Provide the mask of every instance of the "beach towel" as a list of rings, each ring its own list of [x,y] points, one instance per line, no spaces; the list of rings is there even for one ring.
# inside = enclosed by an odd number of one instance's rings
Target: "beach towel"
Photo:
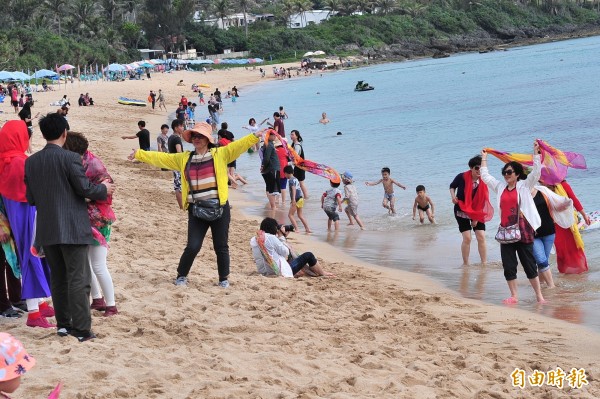
[[[6,215],[7,215],[4,207],[4,203],[0,196],[0,230],[4,233],[9,235],[9,240],[1,244],[3,250],[5,254],[6,259],[13,272],[13,275],[17,278],[21,278],[21,270],[19,264],[15,246],[14,240],[11,234],[10,226]]]
[[[267,245],[267,234],[263,231],[259,230],[255,238],[256,242],[261,253],[265,261],[273,271],[276,276],[291,278],[294,277],[293,274],[292,268],[284,257],[278,255],[276,260],[270,255],[266,245]],[[269,239],[278,240],[278,238],[274,236],[269,235]],[[291,255],[291,249],[290,252]]]
[[[107,236],[109,231],[108,227],[117,219],[111,207],[113,197],[109,195],[105,201],[92,201],[88,203],[88,214],[90,218],[93,238],[102,246],[108,247]],[[87,151],[82,158],[82,162],[86,175],[93,184],[100,184],[106,180],[113,182],[112,179],[104,165],[93,153]]]

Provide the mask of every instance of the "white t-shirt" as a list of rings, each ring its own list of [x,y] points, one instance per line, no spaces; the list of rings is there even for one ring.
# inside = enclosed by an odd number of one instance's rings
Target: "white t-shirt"
[[[289,277],[293,278],[293,273],[291,267],[287,261],[287,257],[289,256],[289,248],[281,242],[277,236],[270,234],[265,234],[265,246],[267,251],[273,260],[278,264],[283,277]],[[262,254],[257,242],[257,236],[251,238],[250,243],[254,259],[257,266],[257,272],[265,276],[273,275],[275,274],[270,265],[266,261]]]

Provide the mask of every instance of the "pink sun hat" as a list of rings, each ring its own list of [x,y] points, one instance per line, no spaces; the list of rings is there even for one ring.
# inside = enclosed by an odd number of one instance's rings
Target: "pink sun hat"
[[[28,355],[21,342],[8,333],[0,333],[0,381],[9,381],[21,376],[31,369],[36,364],[36,360],[31,356]]]

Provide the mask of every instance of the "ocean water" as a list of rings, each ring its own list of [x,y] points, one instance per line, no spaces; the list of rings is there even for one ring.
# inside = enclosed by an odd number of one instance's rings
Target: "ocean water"
[[[489,265],[463,267],[460,252],[461,237],[454,220],[448,187],[456,174],[467,170],[467,161],[484,147],[515,152],[531,152],[534,138],[542,138],[558,148],[585,154],[588,170],[570,170],[568,179],[588,212],[600,209],[598,190],[600,186],[600,136],[597,132],[600,121],[598,88],[600,36],[531,46],[484,54],[462,54],[443,59],[431,59],[382,65],[277,81],[240,89],[240,97],[236,103],[226,102],[222,118],[238,138],[246,133],[242,128],[251,116],[260,122],[283,105],[290,118],[285,121],[287,137],[292,129],[301,131],[306,158],[353,174],[360,198],[359,214],[366,226],[366,232],[346,225],[347,219],[342,215],[340,232],[326,232],[327,218],[320,208],[320,196],[329,185],[327,180],[307,173],[306,181],[311,198],[306,203],[305,211],[315,239],[325,241],[360,259],[383,266],[425,274],[466,297],[497,304],[510,294],[502,273],[499,246],[493,239],[498,223],[497,216],[488,225],[487,236]],[[544,291],[548,304],[538,305],[523,271],[519,269],[520,308],[587,326],[600,332],[600,273],[598,269],[600,256],[599,229],[584,234],[590,271],[582,275],[559,275],[554,266],[557,289]],[[244,154],[238,161],[238,172],[249,179],[250,184],[241,189],[250,197],[266,204],[258,154]],[[390,166],[392,178],[407,186],[406,192],[395,187],[397,216],[389,216],[381,205],[383,186],[366,187],[363,182],[378,180],[382,166]],[[435,205],[437,225],[420,225],[411,219],[415,187],[423,183]],[[368,81],[376,90],[356,93],[352,90],[358,80]],[[490,171],[498,178],[502,163],[490,156]],[[248,213],[267,216],[268,211],[262,206],[245,209]],[[479,262],[477,248],[474,242],[471,248],[471,263]],[[332,122],[324,126],[318,123],[322,112],[326,112]],[[288,223],[286,210],[275,213],[280,222]]]

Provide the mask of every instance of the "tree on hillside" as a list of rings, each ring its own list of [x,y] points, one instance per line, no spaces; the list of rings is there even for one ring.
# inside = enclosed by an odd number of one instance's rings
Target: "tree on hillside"
[[[289,28],[291,21],[291,17],[296,11],[294,0],[284,0],[281,5],[281,7],[279,10],[280,16],[283,21],[285,26]]]
[[[115,20],[118,16],[123,10],[123,3],[116,0],[102,0],[100,4],[105,18],[106,18],[112,28],[115,24]]]
[[[191,21],[193,14],[193,0],[145,0],[145,8],[142,14],[142,27],[146,33],[150,46],[154,42],[158,41],[166,51],[174,51],[177,44],[186,39],[183,36],[183,27],[187,22]]]
[[[354,1],[355,7],[355,11],[362,12],[360,13],[368,14],[372,13],[373,8],[374,6],[374,2],[370,0],[356,0]]]
[[[329,12],[327,16],[328,17],[332,14],[334,14],[338,12],[340,8],[340,0],[327,0],[325,1],[325,5],[324,9],[329,10]]]
[[[91,36],[90,31],[91,31],[90,26],[91,19],[95,16],[98,10],[97,3],[93,0],[77,0],[69,2],[69,13],[72,19],[72,26],[74,31],[79,34],[87,37]]]
[[[248,36],[248,26],[247,15],[247,11],[256,4],[253,0],[237,0],[237,3],[242,11],[244,16],[245,37],[247,38]]]
[[[396,0],[379,0],[376,2],[377,10],[378,8],[378,13],[385,15],[389,14],[396,10],[397,6],[397,4]]]
[[[294,0],[294,3],[295,11],[300,14],[301,26],[305,27],[306,25],[306,11],[308,11],[312,10],[313,5],[312,1],[308,0]]]
[[[213,4],[213,12],[217,18],[221,19],[222,27],[225,30],[225,22],[224,24],[225,19],[228,19],[229,14],[233,11],[229,0],[215,0]]]
[[[62,33],[61,24],[61,19],[65,14],[64,7],[66,3],[66,0],[44,0],[42,4],[43,9],[44,9],[53,16],[55,25],[57,26],[57,32],[60,37]]]

